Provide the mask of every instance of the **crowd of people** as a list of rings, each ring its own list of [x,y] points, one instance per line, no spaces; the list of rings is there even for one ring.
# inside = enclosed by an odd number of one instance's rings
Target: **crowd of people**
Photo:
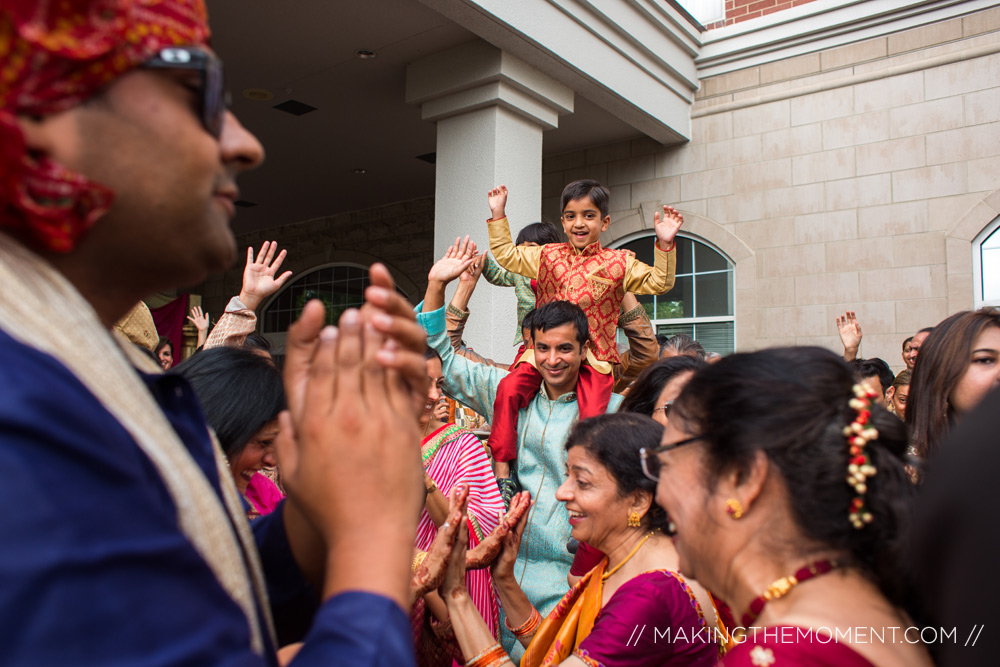
[[[488,254],[467,235],[429,267],[425,297],[416,308],[399,295],[385,266],[372,265],[364,304],[328,327],[323,303],[309,301],[288,331],[280,370],[257,326],[256,309],[291,279],[275,241],[248,250],[241,288],[215,323],[198,307],[190,312],[200,348],[188,359],[156,332],[142,298],[159,290],[196,283],[233,263],[237,249],[230,228],[237,175],[262,163],[263,148],[225,107],[221,63],[212,51],[202,0],[114,0],[101,3],[9,3],[0,8],[0,456],[4,469],[0,601],[6,664],[418,665],[434,666],[873,665],[989,664],[989,649],[969,642],[997,619],[985,570],[997,533],[975,511],[995,504],[990,423],[1000,397],[1000,313],[993,309],[959,312],[903,341],[901,373],[879,358],[861,358],[862,325],[853,311],[836,319],[844,354],[815,347],[788,347],[719,355],[687,335],[658,336],[636,294],[662,294],[673,286],[681,213],[667,206],[653,215],[654,266],[599,243],[609,224],[609,190],[593,180],[573,181],[563,191],[561,226],[533,222],[511,240],[504,185],[489,190]],[[519,303],[512,360],[487,360],[463,340],[470,299],[480,277],[514,289]],[[486,439],[447,420],[445,394],[491,423]],[[970,640],[938,641],[951,625]]]

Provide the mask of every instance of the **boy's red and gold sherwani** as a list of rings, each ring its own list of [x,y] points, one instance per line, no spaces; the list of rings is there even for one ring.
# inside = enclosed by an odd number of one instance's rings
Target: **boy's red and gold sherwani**
[[[631,251],[605,248],[597,241],[580,250],[567,243],[547,244],[543,246],[519,247],[512,243],[507,218],[489,221],[490,249],[499,264],[507,270],[537,280],[536,308],[560,299],[579,305],[588,318],[590,345],[580,371],[577,393],[581,419],[604,413],[613,388],[612,365],[621,362],[616,345],[616,329],[622,301],[626,292],[637,294],[664,294],[674,285],[676,250],[664,251],[655,243],[653,268],[637,260]],[[509,461],[516,458],[516,426],[518,410],[529,401],[541,384],[541,377],[535,366],[533,350],[527,350],[512,366],[511,373],[499,386],[489,444],[496,461]]]

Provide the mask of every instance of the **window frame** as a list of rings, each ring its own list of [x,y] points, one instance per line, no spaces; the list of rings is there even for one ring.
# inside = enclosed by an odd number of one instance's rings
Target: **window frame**
[[[287,331],[279,332],[265,332],[264,327],[269,309],[282,295],[286,290],[290,290],[297,284],[315,272],[330,268],[346,267],[359,269],[364,271],[366,276],[370,274],[370,267],[355,262],[342,261],[338,262],[329,262],[312,267],[298,275],[291,281],[266,300],[260,310],[260,315],[258,324],[261,335],[271,342],[274,356],[283,358],[284,354]],[[408,295],[397,285],[396,290],[406,298],[409,299]]]
[[[1000,307],[1000,298],[989,300],[985,299],[982,269],[982,246],[988,239],[996,233],[1000,233],[1000,215],[998,215],[981,230],[972,241],[971,247],[973,258],[973,275],[974,307],[978,309],[987,306]]]
[[[685,239],[705,246],[719,254],[728,263],[728,270],[710,271],[698,273],[692,257],[692,274],[682,274],[694,276],[728,273],[732,276],[730,286],[732,296],[733,314],[724,316],[682,317],[678,318],[650,318],[655,332],[659,333],[658,329],[659,325],[691,325],[719,323],[728,322],[732,323],[733,339],[733,353],[738,347],[736,320],[736,263],[723,251],[719,247],[707,240],[696,235],[681,232],[677,234],[677,239]],[[645,239],[655,241],[655,231],[647,229],[625,235],[608,244],[609,248],[619,249],[628,244]],[[692,280],[692,300],[696,313],[697,295],[697,280]]]

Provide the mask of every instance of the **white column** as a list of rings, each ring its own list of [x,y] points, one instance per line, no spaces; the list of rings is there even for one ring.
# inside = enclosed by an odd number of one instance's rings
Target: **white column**
[[[425,58],[410,65],[407,72],[407,102],[421,105],[423,118],[437,123],[437,147],[435,201],[435,257],[440,257],[457,236],[471,235],[483,251],[488,249],[487,220],[490,216],[486,192],[495,185],[505,184],[510,192],[507,209],[513,237],[524,226],[541,219],[542,132],[557,127],[559,114],[572,112],[573,91],[483,41],[476,41]],[[465,335],[466,342],[482,354],[506,363],[513,358],[512,342],[516,325],[516,300],[512,288],[495,288],[482,279],[470,304],[471,314]]]

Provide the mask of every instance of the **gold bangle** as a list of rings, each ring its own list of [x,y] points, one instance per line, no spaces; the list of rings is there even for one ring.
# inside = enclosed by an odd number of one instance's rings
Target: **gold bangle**
[[[432,478],[429,485],[425,485],[426,494],[430,494],[439,489],[435,481]]]
[[[426,558],[428,556],[428,552],[423,551],[419,551],[413,559],[412,564],[412,572],[416,572],[416,571]]]

